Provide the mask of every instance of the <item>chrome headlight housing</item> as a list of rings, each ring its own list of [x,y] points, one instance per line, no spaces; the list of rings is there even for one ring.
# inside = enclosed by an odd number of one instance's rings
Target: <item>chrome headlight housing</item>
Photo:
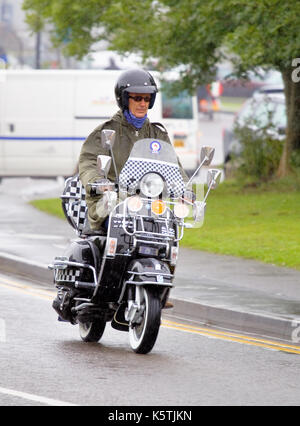
[[[148,173],[143,176],[143,177],[140,182],[140,189],[143,194],[147,197],[153,198],[157,197],[163,192],[164,188],[164,181],[160,175],[156,173]]]

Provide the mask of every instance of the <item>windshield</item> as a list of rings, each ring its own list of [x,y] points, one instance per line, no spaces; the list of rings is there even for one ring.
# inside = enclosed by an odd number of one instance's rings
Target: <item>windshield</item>
[[[165,182],[168,194],[172,197],[178,197],[184,192],[184,182],[180,170],[176,154],[172,145],[169,143],[156,139],[147,138],[135,142],[129,157],[122,170],[119,177],[119,182],[120,186],[123,191],[134,192],[138,187],[140,181],[145,174],[150,173],[156,173],[160,175]]]
[[[129,158],[145,159],[157,161],[162,161],[178,165],[177,156],[172,145],[164,141],[156,139],[146,138],[147,139],[138,140],[134,145],[130,154]]]

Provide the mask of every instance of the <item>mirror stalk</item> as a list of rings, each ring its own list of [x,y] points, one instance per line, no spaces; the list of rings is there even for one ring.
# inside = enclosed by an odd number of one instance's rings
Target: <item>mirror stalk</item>
[[[203,200],[203,203],[206,203],[206,200],[210,192],[213,187],[213,180],[208,188],[207,192]]]
[[[201,163],[191,177],[187,183],[185,187],[185,188],[189,188],[188,187],[201,168],[205,163],[208,159],[208,157],[205,157]]]
[[[119,179],[117,169],[114,156],[112,149],[115,141],[116,133],[114,130],[107,129],[103,129],[101,132],[101,137],[102,147],[108,149],[109,149],[110,154],[112,159],[116,178],[116,182],[117,184]]]
[[[200,164],[189,180],[185,187],[188,188],[193,179],[199,171],[203,165],[209,166],[210,165],[213,158],[215,152],[215,148],[213,148],[209,146],[204,146],[201,148],[200,157]]]
[[[211,189],[214,189],[219,185],[221,177],[221,171],[217,169],[210,169],[207,176],[208,178],[208,189],[203,201],[204,202],[205,202],[208,196]]]

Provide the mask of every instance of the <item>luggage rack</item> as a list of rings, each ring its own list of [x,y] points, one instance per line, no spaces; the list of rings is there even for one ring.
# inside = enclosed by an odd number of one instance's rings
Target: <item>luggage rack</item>
[[[162,240],[165,242],[159,242],[155,241],[156,244],[167,245],[169,241],[179,242],[183,237],[184,223],[179,223],[177,227],[177,232],[179,227],[181,227],[181,232],[179,238],[175,238],[175,233],[171,232],[170,229],[173,231],[173,228],[169,227],[170,215],[174,213],[167,207],[167,217],[156,217],[155,220],[158,223],[164,223],[166,228],[166,233],[158,232],[160,233],[145,230],[144,221],[151,217],[139,214],[132,216],[133,220],[132,222],[133,230],[132,232],[128,231],[126,224],[126,214],[127,200],[125,200],[125,205],[123,210],[123,214],[117,215],[122,218],[122,227],[125,233],[130,236],[134,237],[137,241],[141,241],[135,238],[138,237],[144,237],[148,239],[153,238]],[[137,222],[139,219],[141,226],[141,230],[137,230]],[[146,243],[153,244],[153,241],[141,240]],[[172,202],[168,202],[168,204],[175,204]],[[115,209],[119,207],[121,205],[117,205]],[[142,200],[148,202],[148,200],[144,199]]]

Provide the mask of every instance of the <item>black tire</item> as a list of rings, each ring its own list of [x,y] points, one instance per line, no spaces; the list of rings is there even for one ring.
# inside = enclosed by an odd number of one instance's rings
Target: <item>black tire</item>
[[[81,339],[85,342],[98,342],[101,338],[104,332],[106,325],[106,321],[100,320],[95,320],[97,321],[83,323],[79,322],[79,331]]]
[[[144,307],[143,318],[141,324],[137,325],[129,325],[129,338],[131,347],[136,353],[141,354],[145,354],[149,353],[152,349],[156,341],[158,334],[160,326],[161,320],[161,306],[160,299],[156,296],[154,292],[147,288],[143,288],[143,303]]]

